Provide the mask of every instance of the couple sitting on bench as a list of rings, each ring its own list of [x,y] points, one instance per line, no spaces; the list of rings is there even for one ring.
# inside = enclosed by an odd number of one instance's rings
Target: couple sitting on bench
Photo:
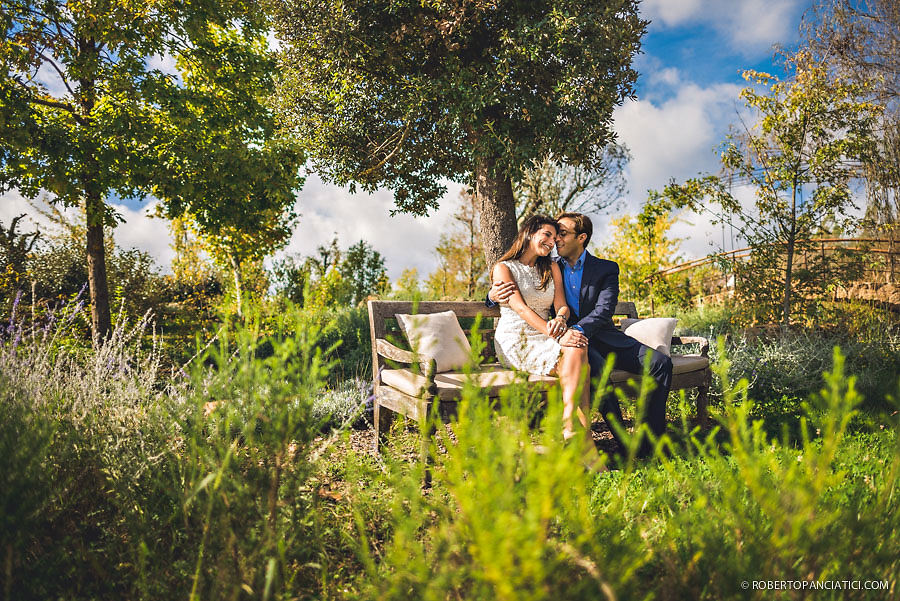
[[[487,301],[488,306],[500,305],[500,317],[495,334],[495,351],[501,364],[533,374],[559,376],[564,401],[563,434],[566,439],[583,435],[587,448],[594,452],[590,429],[590,379],[599,376],[609,355],[615,355],[615,368],[642,374],[646,361],[656,386],[649,397],[644,418],[651,432],[658,437],[664,432],[666,400],[672,383],[673,365],[670,357],[637,341],[617,328],[612,319],[618,300],[618,264],[597,258],[586,251],[592,232],[592,223],[587,216],[577,213],[563,213],[555,219],[536,215],[525,220],[510,248],[492,269],[492,284]],[[621,409],[615,395],[605,395],[600,409],[604,419],[622,421]],[[646,440],[638,454],[647,455],[652,449]],[[555,261],[549,256],[555,245],[559,256]]]

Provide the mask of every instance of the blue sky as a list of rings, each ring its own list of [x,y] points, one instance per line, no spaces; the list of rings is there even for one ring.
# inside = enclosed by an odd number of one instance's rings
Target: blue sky
[[[635,65],[640,74],[636,98],[615,109],[615,129],[634,157],[627,170],[629,192],[612,214],[593,216],[596,226],[595,240],[602,244],[609,218],[636,210],[649,190],[662,188],[671,178],[682,180],[703,172],[716,172],[718,167],[713,150],[723,139],[742,107],[737,92],[746,85],[740,74],[743,69],[761,70],[781,75],[780,69],[773,61],[774,46],[793,47],[797,42],[801,18],[810,2],[799,0],[644,0],[640,11],[651,23]],[[389,217],[393,202],[390,191],[354,195],[311,177],[298,196],[297,211],[301,217],[286,252],[308,254],[337,234],[344,248],[364,238],[385,256],[390,278],[395,279],[404,268],[415,267],[423,277],[437,265],[434,249],[451,220],[460,186],[451,185],[440,210],[425,219],[402,215]],[[117,206],[126,221],[114,232],[118,244],[150,251],[164,270],[172,257],[166,223],[148,217],[152,202],[128,199]],[[723,240],[722,232],[701,216],[687,214],[674,232],[683,239],[682,252],[687,258],[718,250]],[[27,203],[13,191],[0,197],[0,221],[7,223],[13,214],[33,213]],[[171,61],[159,56],[153,66],[171,68]],[[726,247],[731,246],[731,236],[726,236]]]

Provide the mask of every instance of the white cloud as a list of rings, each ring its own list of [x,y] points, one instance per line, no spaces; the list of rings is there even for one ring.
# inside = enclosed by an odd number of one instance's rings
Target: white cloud
[[[648,76],[651,84],[662,85],[673,87],[678,86],[682,80],[681,72],[676,67],[668,67],[656,71],[652,71]]]
[[[421,278],[435,269],[437,262],[434,250],[442,233],[447,230],[456,207],[456,199],[462,186],[450,183],[439,210],[427,217],[416,217],[406,214],[389,215],[394,206],[393,193],[384,189],[370,195],[363,192],[351,194],[345,189],[324,183],[317,177],[311,175],[300,193],[296,209],[301,216],[290,242],[284,252],[305,255],[312,255],[318,246],[328,244],[336,233],[341,247],[345,248],[363,239],[384,256],[389,276],[394,281],[405,268],[417,268]]]
[[[630,149],[633,158],[628,167],[629,192],[626,198],[626,211],[635,213],[646,199],[648,190],[661,190],[672,178],[679,182],[702,173],[716,173],[720,167],[714,149],[722,140],[729,124],[737,120],[737,100],[740,86],[728,84],[716,84],[706,88],[689,82],[680,88],[675,95],[661,102],[650,99],[627,102],[614,113],[615,127],[621,141]],[[685,215],[686,222],[675,227],[674,235],[685,238],[681,250],[688,256],[704,255],[711,251],[710,242],[716,234],[721,239],[719,228],[711,225],[707,215]],[[596,237],[597,243],[602,244],[608,232],[605,222],[599,222]]]
[[[113,209],[124,218],[124,222],[111,230],[116,243],[120,248],[129,249],[135,248],[149,253],[163,272],[169,271],[174,252],[171,247],[172,240],[165,220],[149,217],[155,208],[157,201],[153,200],[145,208],[133,209],[121,204],[112,204]],[[58,226],[40,214],[38,209],[45,210],[49,207],[48,203],[49,195],[43,195],[31,202],[14,189],[0,196],[0,223],[7,227],[13,218],[23,214],[27,216],[18,224],[18,232],[24,232],[38,230],[45,232],[53,231]],[[73,207],[66,208],[56,205],[68,219],[77,220],[80,209]]]
[[[670,27],[679,25],[687,21],[697,15],[703,4],[703,0],[644,0],[641,6],[645,17]]]
[[[46,232],[56,227],[53,223],[38,212],[37,208],[45,210],[49,207],[48,200],[49,196],[45,194],[33,200],[29,200],[20,194],[18,190],[14,189],[0,195],[0,222],[8,227],[12,219],[20,215],[26,215],[18,224],[18,232],[34,231],[36,229]],[[72,207],[66,208],[59,206],[58,208],[66,215],[74,219],[77,214],[77,209]]]
[[[633,158],[629,166],[629,178],[632,199],[643,200],[648,189],[660,189],[673,177],[690,177],[702,171],[716,170],[717,166],[713,149],[721,140],[724,130],[736,117],[736,101],[740,88],[730,84],[719,84],[704,88],[689,83],[678,90],[677,95],[657,105],[651,100],[628,101],[614,112],[615,127],[620,139],[631,151]]]
[[[671,28],[688,25],[707,25],[715,29],[733,49],[746,55],[753,55],[770,51],[773,44],[790,39],[796,34],[797,17],[802,4],[799,0],[646,0],[642,5],[642,14],[656,24]]]
[[[741,0],[724,12],[725,20],[725,31],[733,37],[736,47],[745,49],[751,52],[767,51],[776,43],[791,39],[797,32],[797,13],[800,3],[796,0]]]
[[[173,77],[180,82],[182,81],[180,72],[177,69],[175,57],[167,53],[162,55],[158,54],[152,55],[146,60],[146,65],[148,69],[155,69]]]
[[[35,75],[34,80],[45,88],[47,93],[51,96],[58,99],[62,99],[70,96],[68,88],[57,70],[48,63],[44,63],[40,68]]]
[[[112,232],[117,245],[121,248],[128,249],[135,248],[149,253],[163,272],[171,272],[171,262],[174,257],[173,241],[168,228],[168,223],[165,219],[151,217],[158,203],[157,199],[151,201],[146,207],[139,209],[133,209],[121,204],[114,204],[110,205],[125,219]]]

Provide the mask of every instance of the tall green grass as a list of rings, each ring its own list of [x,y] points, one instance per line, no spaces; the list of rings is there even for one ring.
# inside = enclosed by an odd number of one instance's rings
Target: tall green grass
[[[376,599],[685,599],[802,598],[798,592],[744,589],[742,582],[779,581],[874,580],[890,582],[884,597],[896,596],[900,569],[900,535],[896,518],[900,505],[897,488],[900,452],[895,424],[869,436],[866,446],[846,433],[860,400],[853,377],[844,372],[845,357],[836,349],[822,388],[805,403],[801,443],[769,437],[760,420],[754,420],[748,380],[731,381],[722,343],[717,373],[723,383],[725,411],[720,428],[704,436],[686,424],[678,446],[666,437],[661,440],[656,461],[628,463],[622,468],[597,475],[584,471],[579,452],[558,442],[559,402],[551,399],[543,431],[531,432],[528,394],[520,389],[503,398],[498,411],[491,409],[477,389],[467,389],[451,437],[439,436],[447,451],[434,454],[434,488],[426,495],[419,490],[421,471],[396,463],[389,479],[396,494],[391,514],[393,538],[376,552],[360,546],[367,570],[357,584],[362,597]],[[816,591],[816,599],[870,598],[871,591]],[[365,538],[365,524],[359,524],[359,537]]]

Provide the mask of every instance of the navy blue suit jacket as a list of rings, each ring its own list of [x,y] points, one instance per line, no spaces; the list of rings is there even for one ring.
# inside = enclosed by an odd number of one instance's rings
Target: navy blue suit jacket
[[[579,312],[568,321],[570,326],[579,325],[592,346],[604,345],[615,348],[628,348],[634,344],[634,339],[625,335],[614,324],[612,318],[618,301],[619,287],[619,265],[612,261],[597,258],[587,252],[583,269],[579,301]],[[557,260],[562,270],[565,259],[558,257]]]

